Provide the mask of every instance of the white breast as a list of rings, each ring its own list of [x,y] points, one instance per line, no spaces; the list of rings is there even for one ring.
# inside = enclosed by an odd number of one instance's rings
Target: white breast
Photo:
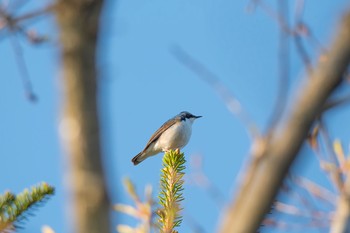
[[[182,148],[188,143],[191,136],[192,130],[192,121],[191,123],[189,119],[184,121],[178,122],[172,126],[164,132],[163,133],[158,140],[155,146],[156,148],[160,148],[161,150],[166,151],[171,149],[175,149],[179,148],[180,149]]]

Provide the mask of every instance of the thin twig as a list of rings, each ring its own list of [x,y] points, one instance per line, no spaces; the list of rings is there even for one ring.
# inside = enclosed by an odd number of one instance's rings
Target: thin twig
[[[333,233],[346,233],[350,232],[350,169],[346,169],[344,173],[344,177],[339,197],[338,199],[336,211],[333,219],[330,232]]]
[[[322,186],[317,184],[310,180],[304,177],[293,175],[294,176],[290,176],[292,182],[294,183],[305,190],[312,196],[322,201],[326,201],[324,202],[330,204],[333,206],[335,205],[335,202],[337,198],[337,195]]]
[[[328,228],[329,226],[329,222],[323,221],[311,221],[307,223],[303,224],[304,223],[294,223],[286,222],[281,220],[277,220],[269,218],[267,219],[265,219],[263,223],[265,227],[272,227],[275,229],[279,229],[279,230],[284,232],[297,231],[305,231],[306,227],[307,228],[319,229],[321,233],[325,231],[321,231]]]
[[[322,163],[321,166],[329,175],[329,177],[332,183],[340,193],[343,188],[344,178],[341,171],[336,155],[334,151],[332,142],[329,134],[324,123],[323,124],[322,119],[320,119],[320,134],[325,146],[325,152],[327,156],[326,160],[331,161],[323,166],[322,167]]]
[[[191,159],[191,167],[194,171],[189,176],[190,180],[194,182],[194,184],[204,189],[209,196],[217,205],[220,209],[223,207],[226,202],[225,196],[220,190],[208,177],[203,170],[203,164],[202,166],[203,157],[199,155],[200,156],[192,156]]]
[[[308,54],[306,49],[303,44],[302,35],[308,35],[309,30],[308,29],[307,25],[303,22],[302,18],[304,9],[304,0],[297,0],[296,5],[294,13],[295,22],[293,38],[294,43],[298,53],[306,68],[309,73],[311,72],[312,65],[311,60]]]
[[[350,94],[348,94],[348,95],[340,97],[340,98],[332,100],[327,101],[323,109],[323,112],[327,111],[336,107],[338,107],[342,105],[350,103]]]
[[[323,211],[318,208],[304,195],[298,192],[296,188],[293,187],[285,182],[281,189],[281,192],[286,193],[284,194],[300,203],[299,205],[295,204],[289,204],[278,201],[273,204],[273,216],[269,216],[265,218],[263,222],[265,226],[268,226],[272,228],[280,228],[281,224],[286,226],[293,223],[289,222],[284,222],[282,223],[277,214],[280,213],[290,215],[296,217],[303,218],[309,222],[305,227],[314,227],[319,225],[319,223],[329,223],[331,218],[331,214],[327,211]],[[314,187],[310,187],[307,185],[308,189],[306,189],[311,197],[318,197],[318,195],[313,195],[314,192],[316,192]],[[290,181],[299,186],[295,181],[294,175],[290,175]],[[312,192],[309,191],[311,188]],[[320,228],[320,232],[322,232]],[[329,204],[328,202],[325,203]]]
[[[298,53],[306,68],[309,73],[311,72],[311,69],[312,65],[311,60],[303,44],[302,38],[300,35],[299,31],[301,27],[304,27],[304,25],[300,23],[298,23],[295,35],[293,36],[293,40]]]
[[[50,4],[41,9],[36,10],[16,17],[8,11],[9,6],[0,6],[0,31],[8,27],[10,38],[11,44],[15,54],[15,58],[19,68],[20,75],[24,88],[26,97],[33,102],[37,102],[37,97],[34,93],[27,66],[26,65],[21,46],[18,41],[16,37],[18,33],[24,34],[30,42],[35,42],[37,43],[43,41],[43,37],[35,37],[30,33],[25,31],[19,23],[40,16],[49,12],[53,10],[55,4]],[[23,2],[16,1],[17,5],[20,3],[27,3]]]
[[[290,61],[289,56],[290,45],[289,40],[289,34],[287,30],[283,30],[283,28],[289,28],[288,15],[289,10],[288,9],[288,2],[282,0],[278,0],[278,12],[280,25],[285,25],[279,29],[278,57],[278,88],[276,101],[269,120],[268,127],[270,133],[275,127],[275,126],[282,116],[282,112],[284,111],[287,101],[288,94],[289,80]]]
[[[261,0],[254,0],[251,2],[253,2],[255,7],[258,6],[272,19],[274,20],[281,29],[282,30],[289,34],[293,34],[293,31],[289,26],[283,16],[283,15],[278,12],[277,12],[271,7],[263,1]],[[282,2],[284,0],[277,0]]]
[[[51,4],[39,9],[38,9],[34,11],[27,13],[17,17],[13,18],[14,23],[18,23],[24,21],[28,21],[26,20],[30,19],[45,15],[46,14],[53,11],[55,7],[55,4]]]
[[[325,221],[328,217],[328,221],[330,217],[330,213],[327,211],[312,211],[304,210],[294,205],[289,204],[281,202],[276,202],[274,206],[274,209],[282,213],[291,215],[301,217],[312,220],[313,221]]]
[[[247,129],[249,134],[253,139],[259,137],[260,133],[257,126],[255,124],[251,119],[247,112],[243,109],[240,103],[237,99],[225,85],[221,82],[219,78],[204,65],[194,58],[179,46],[174,46],[171,51],[175,58],[182,64],[190,70],[196,74],[204,81],[208,83],[217,93],[223,100],[226,106],[231,113],[238,118]]]
[[[16,61],[18,65],[21,79],[24,87],[26,97],[30,100],[30,101],[35,102],[37,101],[37,97],[34,92],[33,89],[31,82],[29,73],[24,59],[22,49],[17,39],[14,34],[14,36],[12,36],[10,40],[15,54]]]

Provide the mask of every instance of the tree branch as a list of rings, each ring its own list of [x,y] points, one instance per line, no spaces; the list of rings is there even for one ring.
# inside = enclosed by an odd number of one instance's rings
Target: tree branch
[[[346,174],[345,179],[345,181],[342,186],[337,203],[336,211],[333,217],[333,219],[330,232],[333,233],[345,233],[350,232],[350,171],[348,168]]]
[[[110,232],[110,221],[109,217],[110,203],[107,196],[106,185],[102,164],[102,157],[100,141],[100,134],[97,100],[98,80],[96,68],[96,49],[99,36],[99,21],[103,0],[58,0],[56,7],[56,15],[60,32],[62,67],[61,69],[63,81],[63,112],[60,124],[60,131],[62,140],[67,151],[67,157],[70,168],[69,179],[71,191],[73,196],[71,204],[75,219],[74,225],[75,232],[84,233],[105,233]]]
[[[344,19],[335,39],[329,49],[325,59],[320,59],[318,64],[309,77],[305,78],[299,92],[295,94],[295,98],[294,103],[285,119],[278,122],[276,128],[271,132],[270,137],[265,138],[263,146],[261,150],[257,150],[260,154],[252,154],[252,160],[242,184],[235,199],[230,205],[220,227],[219,232],[224,233],[230,232],[241,233],[252,233],[257,231],[266,213],[268,212],[288,170],[298,153],[300,148],[304,141],[306,136],[316,117],[321,111],[326,101],[331,94],[341,82],[343,80],[344,74],[349,65],[350,59],[350,12],[348,12]]]

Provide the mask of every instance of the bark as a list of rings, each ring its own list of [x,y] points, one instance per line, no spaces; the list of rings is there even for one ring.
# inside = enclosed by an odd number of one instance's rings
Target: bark
[[[106,183],[103,170],[100,140],[100,135],[99,118],[97,100],[98,80],[96,68],[96,53],[99,34],[99,22],[103,0],[58,0],[55,8],[55,12],[60,32],[61,52],[61,68],[63,95],[62,118],[60,124],[61,137],[64,145],[67,151],[68,161],[70,166],[68,176],[72,197],[71,210],[74,221],[73,223],[75,232],[84,233],[105,233],[110,232],[110,224],[109,211],[110,205],[106,189]]]
[[[344,18],[341,26],[337,33],[334,41],[331,45],[325,57],[321,59],[310,75],[306,77],[295,97],[293,104],[289,112],[283,121],[278,122],[276,127],[267,138],[262,140],[252,154],[252,161],[243,180],[243,182],[235,198],[229,206],[220,226],[219,232],[224,233],[256,233],[265,215],[270,209],[282,183],[293,161],[296,157],[317,115],[321,113],[323,107],[327,99],[341,82],[349,65],[350,59],[350,11]]]

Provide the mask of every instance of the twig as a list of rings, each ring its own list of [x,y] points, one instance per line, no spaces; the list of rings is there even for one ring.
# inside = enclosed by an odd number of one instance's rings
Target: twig
[[[190,178],[195,184],[204,189],[209,196],[217,205],[220,209],[221,209],[226,202],[225,198],[223,194],[219,189],[207,176],[203,170],[202,161],[203,156],[192,156],[191,159],[192,159],[191,164],[194,171],[190,174]]]
[[[334,216],[331,227],[331,233],[346,233],[350,232],[350,169],[346,169],[345,174],[344,183],[342,183],[342,185],[339,196],[335,215]]]
[[[333,193],[327,189],[317,184],[306,178],[299,176],[291,176],[291,181],[292,181],[300,187],[304,189],[314,197],[326,202],[326,203],[330,204],[334,206],[335,204],[335,200],[337,199],[337,195]]]
[[[36,38],[30,36],[30,33],[26,33],[24,29],[19,25],[20,22],[28,20],[45,14],[53,9],[54,5],[52,4],[41,9],[33,11],[23,15],[15,17],[15,16],[7,11],[4,6],[0,6],[0,31],[8,27],[10,35],[10,39],[15,55],[16,61],[18,65],[20,74],[24,88],[26,97],[32,102],[37,102],[37,97],[34,92],[27,67],[23,56],[23,52],[21,47],[16,37],[16,33],[23,33],[30,41],[39,42],[43,40]]]
[[[348,95],[347,95],[340,97],[337,99],[327,101],[325,105],[324,104],[323,112],[324,112],[339,106],[350,103],[350,94]]]
[[[288,2],[283,0],[278,0],[278,7],[279,17],[278,17],[281,27],[279,31],[278,56],[278,83],[279,81],[277,96],[274,108],[271,113],[270,119],[268,124],[268,128],[270,132],[275,128],[275,124],[279,121],[285,108],[287,100],[288,95],[290,62],[289,59],[289,34],[287,30],[283,30],[283,28],[289,28],[288,17]]]
[[[265,220],[263,224],[267,227],[273,227],[274,229],[278,229],[282,231],[295,231],[297,230],[301,232],[301,231],[305,231],[306,228],[315,228],[320,230],[320,232],[324,232],[321,228],[327,229],[329,226],[329,222],[323,221],[312,221],[308,223],[304,224],[300,223],[295,223],[285,222],[281,220],[277,220],[269,218]]]
[[[14,51],[15,53],[15,57],[19,68],[20,76],[21,77],[25,92],[26,97],[30,100],[30,101],[35,102],[37,101],[37,97],[34,92],[33,89],[31,82],[29,73],[24,59],[22,49],[19,43],[15,37],[15,36],[16,35],[12,36],[10,40]]]
[[[328,221],[330,218],[330,213],[327,211],[308,211],[303,210],[298,207],[294,205],[288,204],[281,202],[276,202],[273,208],[282,213],[292,215],[309,219],[311,219],[311,221],[325,221],[328,217]]]
[[[56,5],[55,4],[51,4],[44,7],[45,8],[38,9],[34,11],[27,13],[17,17],[13,18],[13,23],[17,24],[18,23],[24,21],[28,21],[26,20],[30,19],[45,15],[46,14],[53,11],[54,10]]]
[[[296,2],[296,6],[294,15],[295,21],[294,32],[293,40],[298,53],[298,54],[303,62],[308,72],[311,72],[312,65],[311,60],[303,44],[302,37],[302,35],[307,35],[309,31],[305,23],[303,22],[302,17],[304,9],[304,0],[299,0]]]
[[[198,61],[189,54],[179,46],[174,46],[171,51],[175,58],[182,64],[190,70],[196,74],[204,81],[208,83],[217,93],[223,100],[226,106],[231,113],[238,118],[247,129],[249,134],[253,139],[259,137],[260,133],[257,126],[253,122],[248,114],[242,107],[240,103],[225,85],[223,85],[219,78],[205,66]]]
[[[289,34],[293,34],[293,30],[289,27],[284,19],[283,15],[282,15],[274,10],[267,4],[264,1],[260,0],[252,0],[250,4],[254,6],[255,7],[259,6],[266,14],[274,20],[281,29],[282,30]],[[277,0],[281,2],[283,0]]]

